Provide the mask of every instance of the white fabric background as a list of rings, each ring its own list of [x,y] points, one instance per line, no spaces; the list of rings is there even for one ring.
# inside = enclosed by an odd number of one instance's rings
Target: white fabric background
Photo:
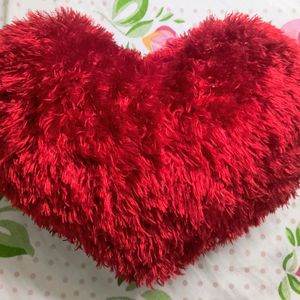
[[[280,209],[274,214],[267,217],[265,222],[259,227],[251,229],[249,234],[239,239],[231,245],[227,245],[198,259],[197,263],[187,269],[184,275],[170,281],[163,287],[157,287],[164,291],[174,300],[244,300],[248,299],[267,300],[279,299],[277,288],[285,273],[282,268],[282,261],[285,255],[291,251],[291,246],[285,236],[285,226],[295,229],[300,219],[300,202],[291,199],[289,208]],[[141,288],[126,292],[124,285],[118,287],[113,273],[104,268],[97,269],[92,259],[88,258],[82,251],[74,251],[74,247],[68,243],[50,235],[46,230],[41,230],[27,217],[18,212],[11,212],[4,215],[10,219],[14,219],[23,224],[27,227],[35,252],[34,257],[26,256],[12,258],[0,259],[0,300],[78,299],[83,300],[96,299],[105,300],[109,297],[118,296],[129,297],[133,299],[144,299],[141,295],[145,288]],[[222,18],[226,12],[239,11],[251,14],[257,14],[279,27],[290,20],[300,18],[300,6],[299,1],[281,1],[257,0],[253,1],[221,0],[206,1],[178,0],[150,0],[148,14],[153,16],[162,5],[177,17],[186,20],[184,24],[175,24],[170,21],[171,26],[177,33],[181,33],[198,23],[211,13]],[[125,45],[127,41],[122,35],[96,12],[101,12],[107,16],[111,16],[112,1],[48,0],[38,0],[22,1],[10,0],[6,9],[3,5],[4,1],[0,0],[0,26],[6,13],[8,23],[15,18],[23,18],[28,9],[42,9],[51,10],[59,6],[70,6],[91,16],[96,21],[115,34],[117,42]],[[134,44],[145,54],[147,50],[140,40],[134,39]],[[300,295],[292,293],[291,299],[300,299]]]
[[[0,26],[3,26],[5,22],[6,14],[7,10],[6,5],[7,7],[7,1],[3,0],[0,0]]]

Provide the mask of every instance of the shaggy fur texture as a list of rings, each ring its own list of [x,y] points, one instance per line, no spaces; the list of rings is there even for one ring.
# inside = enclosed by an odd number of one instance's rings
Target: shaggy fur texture
[[[210,17],[198,26],[155,53],[142,57],[140,53],[117,45],[110,34],[87,17],[68,9],[60,9],[52,13],[29,13],[26,19],[16,21],[0,30],[0,191],[39,225],[67,239],[81,248],[100,265],[108,266],[124,279],[142,284],[163,283],[169,278],[177,274],[200,255],[220,244],[230,241],[248,231],[249,226],[258,225],[268,213],[285,204],[299,185],[300,171],[300,86],[299,49],[295,42],[284,36],[281,31],[258,19],[239,14],[228,15],[223,21]]]

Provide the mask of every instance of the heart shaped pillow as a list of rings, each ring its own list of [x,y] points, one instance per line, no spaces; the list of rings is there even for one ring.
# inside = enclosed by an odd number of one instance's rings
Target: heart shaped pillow
[[[137,51],[123,48],[114,42],[112,35],[83,15],[68,9],[61,8],[50,14],[45,12],[30,12],[26,18],[5,26],[0,33],[0,192],[42,227],[67,239],[81,248],[100,265],[108,266],[121,278],[141,284],[163,283],[169,278],[177,274],[200,255],[247,232],[250,226],[260,224],[265,216],[286,203],[299,185],[300,171],[300,53],[297,44],[269,23],[240,14],[232,14],[221,20],[210,17],[192,30],[167,44],[164,48],[144,57]]]

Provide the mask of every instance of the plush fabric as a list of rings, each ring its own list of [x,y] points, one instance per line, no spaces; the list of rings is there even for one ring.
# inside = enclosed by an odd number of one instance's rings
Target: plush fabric
[[[286,203],[299,185],[300,171],[300,88],[299,49],[296,43],[270,24],[241,14],[232,14],[221,20],[210,17],[184,35],[168,43],[166,47],[144,57],[137,51],[118,46],[108,32],[85,16],[71,10],[62,8],[50,14],[45,12],[29,13],[27,19],[17,20],[0,30],[0,192],[37,223],[80,247],[100,265],[108,266],[121,278],[141,284],[163,283],[207,251],[232,240],[248,231],[249,226],[258,225],[265,216]]]

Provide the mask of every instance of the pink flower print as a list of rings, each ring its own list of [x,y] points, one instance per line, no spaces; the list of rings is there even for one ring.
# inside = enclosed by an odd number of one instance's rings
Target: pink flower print
[[[294,19],[284,24],[281,29],[283,30],[286,35],[294,39],[300,44],[300,19]]]
[[[175,31],[171,28],[168,26],[161,26],[158,28],[152,33],[143,38],[143,42],[149,51],[155,51],[162,47],[166,44],[166,42],[176,37],[177,35]]]

